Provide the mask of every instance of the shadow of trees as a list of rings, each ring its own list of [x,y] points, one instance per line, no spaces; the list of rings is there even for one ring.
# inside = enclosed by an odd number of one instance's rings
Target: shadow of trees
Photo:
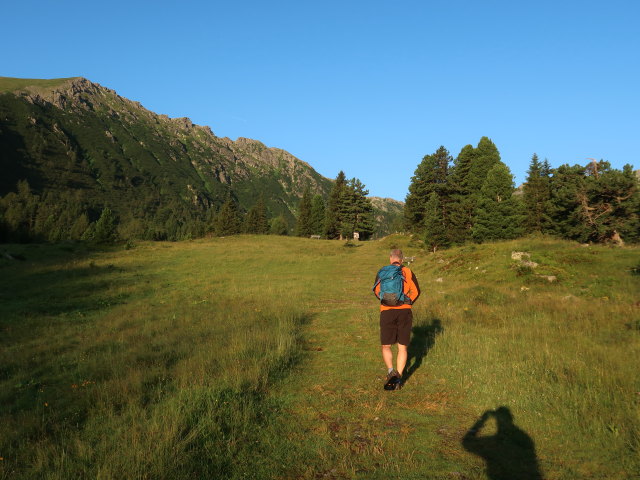
[[[543,479],[538,463],[534,442],[528,434],[514,424],[512,413],[508,407],[502,406],[494,410],[487,410],[482,415],[467,432],[462,439],[462,446],[468,451],[483,458],[486,463],[486,474],[492,480],[539,480]],[[492,435],[480,435],[490,419],[496,420],[496,433]]]
[[[418,368],[420,368],[424,359],[428,353],[435,344],[436,337],[444,331],[441,322],[438,318],[433,318],[430,324],[414,326],[412,330],[412,336],[410,344],[407,350],[408,354],[407,361],[407,367],[403,377],[404,383],[408,380]]]

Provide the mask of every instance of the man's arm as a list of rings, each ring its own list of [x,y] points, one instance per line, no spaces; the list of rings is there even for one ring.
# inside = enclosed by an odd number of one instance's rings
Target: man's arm
[[[372,289],[375,296],[379,299],[380,285],[380,283],[379,274],[376,274],[373,289]]]
[[[420,287],[419,286],[418,281],[414,273],[407,267],[407,268],[411,274],[409,281],[409,288],[408,295],[413,304],[417,300],[421,293]]]

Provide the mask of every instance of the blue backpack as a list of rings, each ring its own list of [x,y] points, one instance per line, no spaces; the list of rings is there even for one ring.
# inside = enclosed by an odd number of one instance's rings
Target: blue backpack
[[[402,266],[396,265],[388,265],[381,268],[377,275],[377,280],[373,288],[375,294],[375,289],[378,284],[380,285],[379,297],[383,305],[388,306],[396,306],[404,304],[411,304],[410,299],[403,294],[404,278],[402,274]]]

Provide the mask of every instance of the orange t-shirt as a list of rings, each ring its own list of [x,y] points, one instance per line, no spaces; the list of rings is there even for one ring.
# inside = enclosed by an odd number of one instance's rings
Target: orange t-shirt
[[[409,303],[396,306],[392,306],[380,305],[380,311],[395,309],[410,309],[421,293],[416,276],[407,266],[402,266],[402,274],[404,278],[403,287],[403,293],[412,301]],[[380,285],[378,277],[376,276],[374,291],[374,293],[379,299]]]

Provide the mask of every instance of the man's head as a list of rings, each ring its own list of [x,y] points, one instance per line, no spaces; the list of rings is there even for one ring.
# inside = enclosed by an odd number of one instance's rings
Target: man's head
[[[403,256],[403,252],[399,249],[394,249],[390,251],[390,262],[391,264],[396,263],[402,263],[404,257]]]

